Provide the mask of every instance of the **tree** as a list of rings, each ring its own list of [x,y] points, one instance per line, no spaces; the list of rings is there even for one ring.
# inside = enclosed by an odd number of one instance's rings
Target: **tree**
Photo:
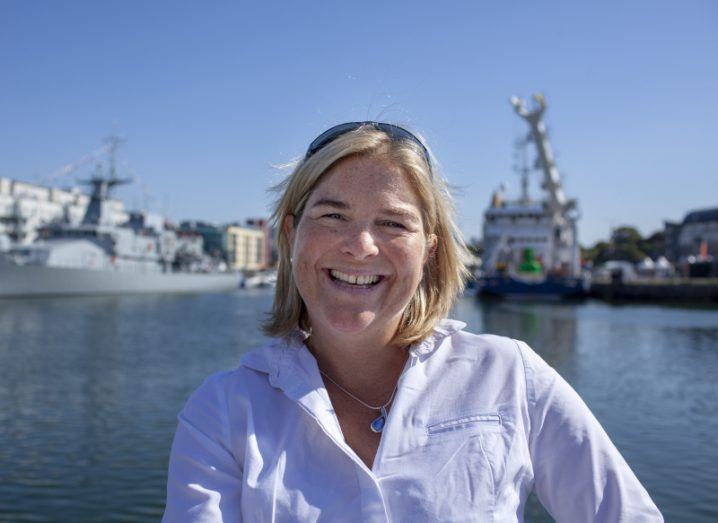
[[[610,242],[600,241],[590,248],[582,248],[582,258],[593,263],[595,266],[610,260],[618,260],[638,263],[648,256],[654,259],[665,253],[665,234],[659,230],[646,238],[642,238],[640,232],[633,226],[624,225],[615,229],[612,233]]]
[[[622,226],[615,229],[612,234],[612,241],[617,244],[621,244],[625,243],[630,244],[635,244],[641,240],[641,235],[635,227],[629,226]]]
[[[665,235],[663,231],[658,231],[638,242],[638,247],[649,256],[654,259],[655,259],[662,255],[665,255],[666,250],[665,245]]]

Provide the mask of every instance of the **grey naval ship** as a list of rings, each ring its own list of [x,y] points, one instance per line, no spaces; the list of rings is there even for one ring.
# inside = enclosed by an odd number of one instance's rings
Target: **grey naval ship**
[[[129,293],[166,293],[232,290],[238,288],[240,279],[239,273],[216,270],[201,253],[201,238],[184,238],[167,226],[161,217],[142,212],[129,213],[129,220],[121,225],[112,222],[108,205],[109,194],[113,187],[132,181],[117,177],[114,162],[114,149],[110,159],[110,172],[107,177],[98,171],[83,182],[91,187],[90,201],[80,224],[53,223],[41,228],[39,241],[25,245],[14,245],[0,255],[0,297],[112,294]]]

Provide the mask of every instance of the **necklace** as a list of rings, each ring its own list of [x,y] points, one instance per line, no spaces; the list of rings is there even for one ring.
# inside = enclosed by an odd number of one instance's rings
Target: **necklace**
[[[387,416],[388,416],[387,407],[392,403],[397,389],[398,383],[396,384],[388,401],[383,405],[377,406],[373,406],[365,402],[353,394],[334,380],[319,368],[321,374],[348,396],[367,408],[376,411],[380,411],[380,415],[370,423],[370,429],[375,433],[381,433],[385,425]]]

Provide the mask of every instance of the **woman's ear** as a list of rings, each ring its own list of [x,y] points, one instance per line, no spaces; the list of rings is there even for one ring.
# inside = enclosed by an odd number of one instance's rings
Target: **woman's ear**
[[[293,244],[295,232],[295,216],[292,214],[287,214],[284,219],[282,225],[283,231],[288,240],[289,245]]]
[[[435,255],[438,245],[438,237],[433,233],[428,236],[426,252],[424,258],[424,264],[428,262],[429,259]]]

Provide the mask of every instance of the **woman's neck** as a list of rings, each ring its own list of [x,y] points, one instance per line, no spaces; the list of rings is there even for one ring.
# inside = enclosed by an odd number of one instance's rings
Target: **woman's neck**
[[[373,336],[365,335],[359,336],[332,334],[314,330],[306,343],[314,355],[321,370],[343,386],[359,394],[375,391],[381,396],[384,389],[393,388],[404,367],[408,354],[407,348],[391,343],[393,336],[386,332]]]

